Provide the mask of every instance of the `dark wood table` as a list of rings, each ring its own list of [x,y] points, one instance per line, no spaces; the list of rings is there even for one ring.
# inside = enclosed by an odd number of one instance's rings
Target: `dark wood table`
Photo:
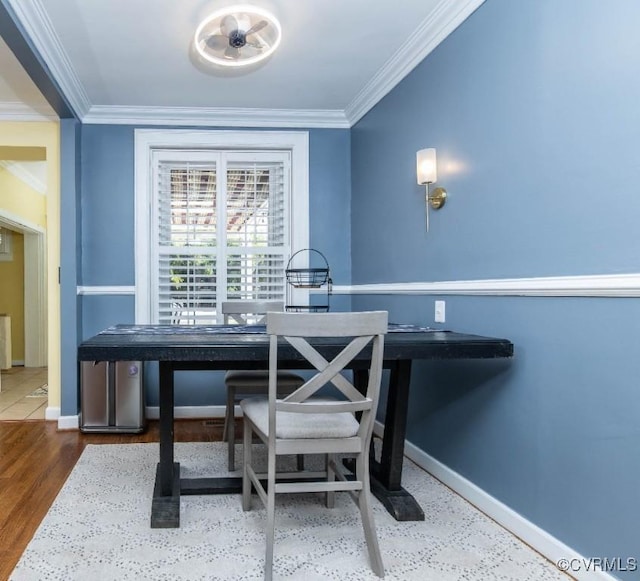
[[[180,495],[196,494],[239,493],[241,489],[241,477],[222,477],[180,479],[180,465],[174,461],[174,372],[184,370],[265,369],[268,361],[269,342],[263,326],[181,326],[159,325],[116,325],[82,342],[78,349],[78,361],[121,361],[134,360],[159,362],[159,402],[160,460],[158,464],[152,505],[151,524],[153,528],[179,527]],[[412,361],[416,359],[479,359],[512,357],[513,345],[509,340],[445,331],[438,331],[405,325],[390,325],[385,340],[384,367],[390,370],[384,430],[380,461],[371,463],[372,491],[397,520],[424,520],[424,513],[416,501],[401,485],[408,400]],[[292,347],[283,343],[278,355],[284,369],[306,368],[308,364]],[[327,358],[334,357],[346,344],[344,340],[318,338],[309,342]],[[358,361],[368,357],[364,350],[353,363],[355,384],[366,382],[365,371],[358,369]]]

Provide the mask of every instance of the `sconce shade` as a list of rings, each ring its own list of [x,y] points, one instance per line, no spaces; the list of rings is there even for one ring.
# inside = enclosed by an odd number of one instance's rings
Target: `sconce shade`
[[[437,180],[436,155],[436,148],[428,148],[417,151],[417,183],[420,185],[424,185],[436,182]]]

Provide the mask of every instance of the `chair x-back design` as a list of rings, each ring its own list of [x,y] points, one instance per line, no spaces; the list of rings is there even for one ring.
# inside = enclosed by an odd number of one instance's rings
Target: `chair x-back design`
[[[269,397],[244,399],[241,404],[244,415],[243,510],[250,510],[252,486],[267,509],[265,579],[271,579],[273,562],[275,515],[275,495],[279,493],[306,492],[326,492],[326,505],[333,508],[335,491],[349,491],[359,507],[372,569],[380,578],[385,574],[377,539],[371,504],[369,473],[369,450],[379,395],[382,371],[384,339],[388,324],[387,311],[349,313],[268,313],[267,318],[267,332],[270,336]],[[284,341],[296,349],[318,372],[287,397],[279,399],[277,391],[278,349],[284,347]],[[283,473],[276,473],[276,456],[291,454],[326,454],[326,470]],[[306,340],[311,337],[350,337],[350,343],[329,362]],[[342,372],[358,357],[358,365],[367,365],[368,381],[365,392],[361,393]],[[251,441],[255,433],[267,447],[267,474],[257,473],[252,463]],[[355,475],[348,474],[335,455],[355,457]],[[330,384],[337,388],[336,397],[317,394],[321,388]],[[266,487],[260,482],[266,478]],[[310,479],[302,481],[302,475]]]

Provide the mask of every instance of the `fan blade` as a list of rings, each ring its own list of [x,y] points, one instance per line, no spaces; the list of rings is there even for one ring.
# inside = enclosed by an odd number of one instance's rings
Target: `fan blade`
[[[247,36],[265,28],[268,24],[267,20],[262,20],[253,25],[250,29],[246,31],[245,36]]]
[[[208,47],[214,50],[219,50],[229,45],[229,41],[228,37],[220,34],[216,34],[208,37],[205,42]]]
[[[240,50],[231,46],[228,46],[224,53],[224,57],[228,59],[234,60],[240,58]]]
[[[232,15],[226,15],[222,20],[220,25],[220,29],[223,35],[229,36],[232,32],[238,30],[238,23],[236,18]]]
[[[246,41],[246,45],[256,49],[259,50],[263,49],[264,47],[263,45],[257,42],[254,42]]]

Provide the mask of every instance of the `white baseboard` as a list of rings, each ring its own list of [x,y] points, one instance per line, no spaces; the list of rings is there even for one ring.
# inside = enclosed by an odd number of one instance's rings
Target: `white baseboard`
[[[79,430],[79,416],[60,416],[58,419],[58,430]]]
[[[225,406],[183,406],[174,408],[174,419],[199,419],[224,418],[225,414]],[[45,412],[45,420],[58,420],[58,429],[65,430],[78,430],[80,424],[78,415],[70,416],[60,416],[60,408],[48,407]],[[145,408],[147,419],[155,420],[159,419],[159,406],[149,406]]]
[[[45,410],[45,420],[49,421],[50,420],[58,420],[60,417],[60,413],[61,411],[59,407],[54,407],[48,406]]]
[[[221,405],[219,406],[179,406],[174,409],[174,419],[199,419],[224,418],[225,414],[225,406]],[[79,415],[69,416],[60,416],[60,408],[48,407],[45,412],[45,420],[58,420],[58,429],[63,430],[78,430],[80,425]],[[145,409],[147,419],[154,420],[159,419],[159,406],[148,406]]]
[[[556,565],[561,559],[569,564],[568,574],[580,581],[615,581],[614,577],[596,567],[594,562],[580,554],[481,489],[470,481],[446,466],[408,441],[405,441],[405,456],[450,488],[485,514]],[[385,427],[377,421],[373,432],[381,438]]]
[[[221,418],[225,417],[225,405],[220,405],[218,406],[179,406],[174,408],[174,417],[177,419],[200,419]],[[159,419],[159,406],[146,406],[146,415],[147,419],[155,420]]]

